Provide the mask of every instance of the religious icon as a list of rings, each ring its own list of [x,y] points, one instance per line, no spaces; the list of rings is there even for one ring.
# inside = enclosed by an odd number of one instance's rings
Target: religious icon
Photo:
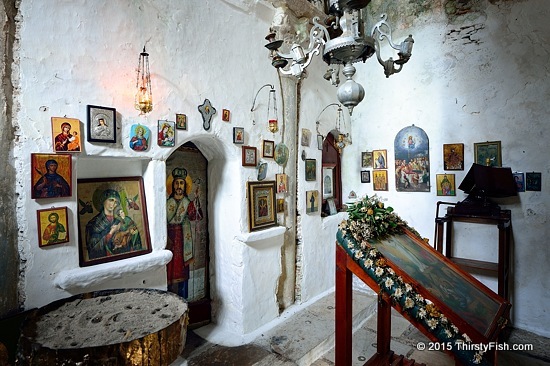
[[[210,101],[206,98],[201,106],[200,104],[198,107],[199,112],[200,112],[203,119],[203,127],[205,130],[209,130],[211,126],[211,120],[214,114],[216,114],[216,109],[212,106]]]
[[[361,167],[365,168],[368,167],[372,167],[372,163],[373,157],[372,152],[362,152],[361,159]]]
[[[92,210],[87,210],[78,216],[80,266],[88,266],[149,253],[151,249],[143,181],[141,177],[122,177],[118,178],[78,179],[78,200],[82,202],[90,202]]]
[[[187,116],[184,114],[176,114],[176,128],[179,129],[183,130],[187,130]]]
[[[436,174],[437,194],[439,196],[456,196],[455,176],[454,174]]]
[[[158,131],[157,138],[158,146],[171,147],[175,146],[175,122],[159,120],[158,123]]]
[[[243,146],[242,149],[242,166],[256,166],[257,164],[257,151],[256,147],[248,146]]]
[[[227,109],[222,109],[222,121],[229,122],[230,118],[230,111]]]
[[[518,192],[524,192],[525,190],[525,184],[524,173],[520,172],[514,172],[513,175],[516,186]]]
[[[443,144],[443,152],[444,166],[444,170],[464,170],[464,144],[460,143],[454,144]]]
[[[288,178],[287,174],[281,173],[280,174],[276,174],[277,192],[278,193],[286,193],[287,191]]]
[[[134,151],[146,151],[149,146],[149,141],[151,134],[151,132],[148,127],[139,124],[131,125],[131,136],[132,136],[130,140],[129,145]]]
[[[396,135],[394,140],[395,162],[395,178],[396,190],[399,192],[430,192],[430,184],[429,138],[424,130],[414,125],[402,128]],[[377,164],[377,159],[374,155],[374,163]]]
[[[69,233],[67,213],[67,207],[63,207],[59,208],[52,208],[40,210],[37,211],[37,215],[39,234],[39,246],[41,247],[69,242]]]
[[[87,107],[88,119],[87,132],[87,140],[90,142],[97,142],[112,143],[116,142],[116,109],[114,108],[89,105]]]
[[[306,213],[311,213],[316,212],[318,211],[319,203],[319,192],[316,190],[306,191]]]
[[[35,199],[65,197],[70,197],[72,192],[72,186],[71,182],[72,174],[72,158],[70,154],[31,154],[31,164],[32,168],[31,172],[32,186],[31,198]]]
[[[275,146],[274,159],[277,164],[281,166],[283,166],[287,163],[289,155],[289,150],[287,146],[283,143],[280,143]]]
[[[74,118],[56,117],[51,118],[54,152],[81,152],[80,129],[80,121]]]
[[[244,142],[244,128],[240,127],[234,127],[233,130],[233,143],[238,144],[243,144]]]

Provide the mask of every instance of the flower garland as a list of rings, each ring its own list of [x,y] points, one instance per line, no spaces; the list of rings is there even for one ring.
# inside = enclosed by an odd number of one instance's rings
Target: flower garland
[[[483,350],[466,352],[463,351],[465,347],[460,347],[459,343],[472,343],[470,337],[465,333],[461,334],[458,328],[429,300],[424,298],[411,284],[404,281],[402,277],[397,275],[393,269],[387,265],[386,258],[371,244],[376,240],[382,239],[387,236],[401,233],[404,227],[419,237],[421,236],[395,213],[392,207],[386,207],[379,197],[375,195],[370,197],[366,196],[347,208],[348,218],[340,223],[339,228],[343,239],[347,239],[347,251],[372,279],[376,281],[382,291],[389,295],[394,303],[400,305],[412,318],[424,323],[442,344],[441,350],[452,350],[469,364],[477,364],[486,363]]]

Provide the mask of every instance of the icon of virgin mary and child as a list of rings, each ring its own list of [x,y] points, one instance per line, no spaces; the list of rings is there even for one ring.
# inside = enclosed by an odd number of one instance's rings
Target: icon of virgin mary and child
[[[94,193],[94,198],[99,196],[99,200],[94,200],[94,204],[99,213],[92,218],[86,225],[86,245],[89,259],[97,259],[110,256],[134,251],[142,249],[141,237],[137,226],[121,205],[121,198],[119,192],[113,189],[106,189],[101,192]]]

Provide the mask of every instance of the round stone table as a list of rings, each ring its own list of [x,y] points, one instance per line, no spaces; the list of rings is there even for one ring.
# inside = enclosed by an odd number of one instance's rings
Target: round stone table
[[[20,365],[170,365],[181,353],[185,345],[188,320],[188,306],[184,299],[172,293],[153,289],[121,289],[87,293],[56,301],[30,313],[23,323],[19,343],[17,358]]]

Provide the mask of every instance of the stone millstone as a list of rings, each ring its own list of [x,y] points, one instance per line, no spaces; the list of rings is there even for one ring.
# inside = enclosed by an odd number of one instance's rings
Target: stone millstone
[[[17,356],[19,364],[25,365],[169,365],[182,353],[185,344],[188,319],[188,306],[184,299],[172,293],[148,289],[124,289],[88,293],[57,301],[38,309],[29,315],[23,323]]]

